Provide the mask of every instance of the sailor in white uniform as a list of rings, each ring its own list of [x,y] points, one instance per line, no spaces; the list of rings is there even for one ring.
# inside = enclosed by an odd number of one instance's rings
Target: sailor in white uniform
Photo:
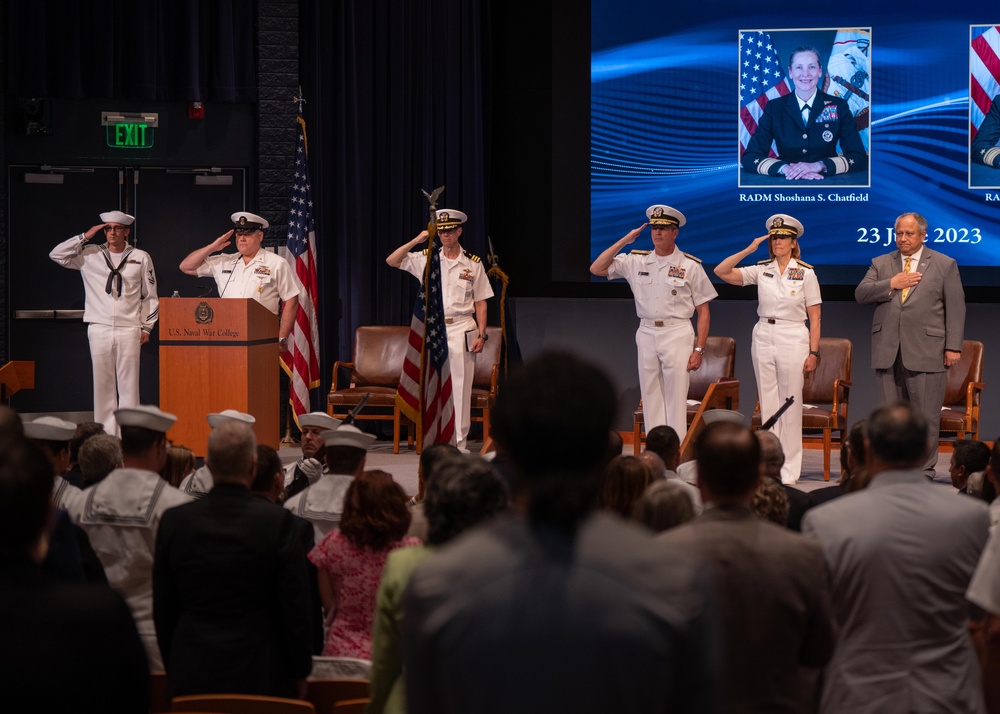
[[[116,408],[139,405],[139,369],[140,346],[147,343],[158,316],[158,301],[155,272],[149,254],[127,243],[135,217],[119,211],[100,213],[101,223],[59,244],[50,252],[49,257],[58,264],[81,272],[85,290],[84,322],[88,324],[88,335],[93,366],[94,419],[104,425],[107,434],[118,434],[113,414]],[[103,245],[86,245],[101,231],[108,241]]]
[[[325,432],[338,428],[342,421],[334,418],[324,412],[317,411],[299,416],[299,423],[301,430],[301,445],[302,457],[284,467],[284,499],[289,499],[317,481],[324,473],[328,473],[325,463]]]
[[[785,214],[775,214],[766,221],[767,233],[753,240],[747,248],[723,260],[715,269],[716,275],[732,285],[758,285],[758,320],[753,332],[751,354],[757,382],[762,420],[769,419],[791,395],[795,400],[772,428],[780,441],[786,458],[780,474],[784,484],[795,484],[800,477],[802,456],[802,394],[805,374],[817,369],[819,357],[821,298],[819,284],[812,266],[802,261],[798,241],[805,229],[797,219]],[[764,241],[768,242],[770,257],[753,266],[737,267],[738,262],[753,253]]]
[[[69,469],[70,455],[70,442],[74,438],[77,424],[52,416],[42,416],[24,424],[24,436],[34,441],[42,448],[53,467],[55,477],[52,498],[54,507],[66,510],[74,524],[79,520],[82,509],[84,496],[82,490],[71,484],[61,476]]]

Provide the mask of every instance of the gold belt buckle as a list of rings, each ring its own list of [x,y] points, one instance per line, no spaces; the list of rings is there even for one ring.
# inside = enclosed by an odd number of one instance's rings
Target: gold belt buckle
[[[657,327],[663,327],[664,325],[664,321],[662,320],[655,320],[654,322],[654,326]]]
[[[445,323],[448,325],[450,325],[454,323],[454,318],[450,317],[446,317],[445,319]]]

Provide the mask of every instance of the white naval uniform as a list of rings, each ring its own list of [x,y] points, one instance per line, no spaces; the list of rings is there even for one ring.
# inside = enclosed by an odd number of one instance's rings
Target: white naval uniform
[[[130,468],[114,469],[104,480],[87,489],[79,524],[85,531],[104,568],[109,584],[124,597],[129,606],[146,649],[151,672],[163,671],[163,664],[156,638],[153,617],[152,570],[156,536],[162,515],[166,510],[190,502],[191,498],[170,485],[154,472]]]
[[[140,331],[151,332],[158,318],[158,300],[154,268],[149,253],[127,245],[122,253],[112,253],[104,246],[85,244],[85,234],[81,233],[57,245],[49,254],[50,259],[64,267],[80,271],[84,282],[85,298],[84,322],[88,324],[88,335],[93,366],[93,381],[95,421],[102,423],[109,434],[117,434],[117,424],[113,414],[116,409],[138,406],[140,402],[139,383]],[[121,295],[117,297],[114,285],[110,294],[106,291],[110,272],[106,257],[121,274]]]
[[[283,302],[299,295],[301,291],[298,281],[287,261],[273,252],[261,248],[247,265],[240,254],[221,254],[208,257],[197,269],[197,275],[201,277],[214,277],[221,298],[252,298],[276,315],[279,313],[279,299]]]
[[[762,419],[766,420],[777,411],[789,396],[794,396],[794,402],[771,429],[781,443],[786,458],[780,474],[784,484],[795,484],[800,477],[802,456],[802,393],[804,381],[803,365],[810,352],[809,331],[806,325],[807,307],[822,303],[819,285],[813,269],[791,258],[783,274],[779,273],[776,260],[765,261],[757,265],[740,268],[743,285],[757,284],[758,288],[758,322],[753,331],[751,353],[758,389]]]
[[[466,333],[472,331],[479,333],[475,315],[475,302],[493,297],[494,293],[479,258],[463,250],[455,260],[448,260],[441,251],[442,287],[444,294],[444,310],[449,351],[449,362],[454,400],[455,430],[458,447],[464,450],[470,426],[471,395],[475,368],[475,355],[469,351],[466,341]],[[422,281],[426,264],[426,255],[423,251],[408,252],[399,266]]]
[[[207,465],[203,465],[184,478],[178,487],[180,491],[194,498],[199,499],[204,497],[214,486],[214,481],[211,473]]]
[[[315,543],[319,544],[330,531],[338,527],[344,510],[344,499],[349,486],[354,480],[354,476],[343,474],[324,474],[320,479],[285,502],[284,507],[294,514],[311,522],[314,528]]]
[[[54,480],[52,497],[53,507],[64,509],[69,515],[72,523],[78,523],[82,513],[85,496],[82,490],[66,481],[62,476],[57,475]]]
[[[671,254],[661,259],[652,252],[638,251],[616,255],[608,269],[608,279],[624,278],[629,284],[633,293],[640,323],[636,335],[639,379],[646,433],[660,425],[670,425],[683,441],[687,427],[687,399],[689,384],[687,364],[695,344],[695,335],[691,320],[696,308],[718,296],[699,260],[682,253],[676,246]]]

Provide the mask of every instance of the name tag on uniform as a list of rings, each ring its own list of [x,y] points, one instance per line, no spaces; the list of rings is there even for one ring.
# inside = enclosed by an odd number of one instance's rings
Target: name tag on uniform
[[[228,269],[221,271],[223,275],[224,274],[229,274],[233,272],[232,269]]]
[[[126,259],[126,263],[129,264],[139,265],[142,263],[138,259]]]
[[[763,275],[764,277],[768,277],[769,278],[774,277],[772,273],[764,272]]]
[[[649,276],[649,272],[645,272],[641,271],[637,274],[640,276]]]
[[[798,268],[794,269],[788,269],[788,280],[796,281],[796,280],[800,281],[804,279],[804,269]]]
[[[668,270],[668,278],[676,278],[683,279],[686,272],[686,268],[678,266],[670,266]]]

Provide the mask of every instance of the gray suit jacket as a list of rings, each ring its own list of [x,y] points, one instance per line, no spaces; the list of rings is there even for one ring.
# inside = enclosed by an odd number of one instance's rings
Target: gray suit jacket
[[[890,289],[891,277],[902,271],[903,260],[898,250],[875,258],[855,293],[858,303],[876,305],[872,326],[872,368],[877,369],[890,369],[894,363],[897,353],[901,353],[903,366],[908,370],[922,372],[944,372],[944,351],[962,351],[965,317],[965,298],[956,260],[925,246],[916,270],[922,274],[921,281],[910,290],[905,305],[901,300],[902,291]]]
[[[908,714],[916,712],[982,713],[983,707],[979,668],[966,627],[969,611],[965,593],[988,535],[987,504],[972,498],[961,498],[931,484],[918,470],[880,472],[865,490],[843,496],[811,509],[803,519],[803,532],[821,543],[830,568],[834,613],[838,629],[837,648],[825,674],[821,714],[847,712],[854,714]]]

